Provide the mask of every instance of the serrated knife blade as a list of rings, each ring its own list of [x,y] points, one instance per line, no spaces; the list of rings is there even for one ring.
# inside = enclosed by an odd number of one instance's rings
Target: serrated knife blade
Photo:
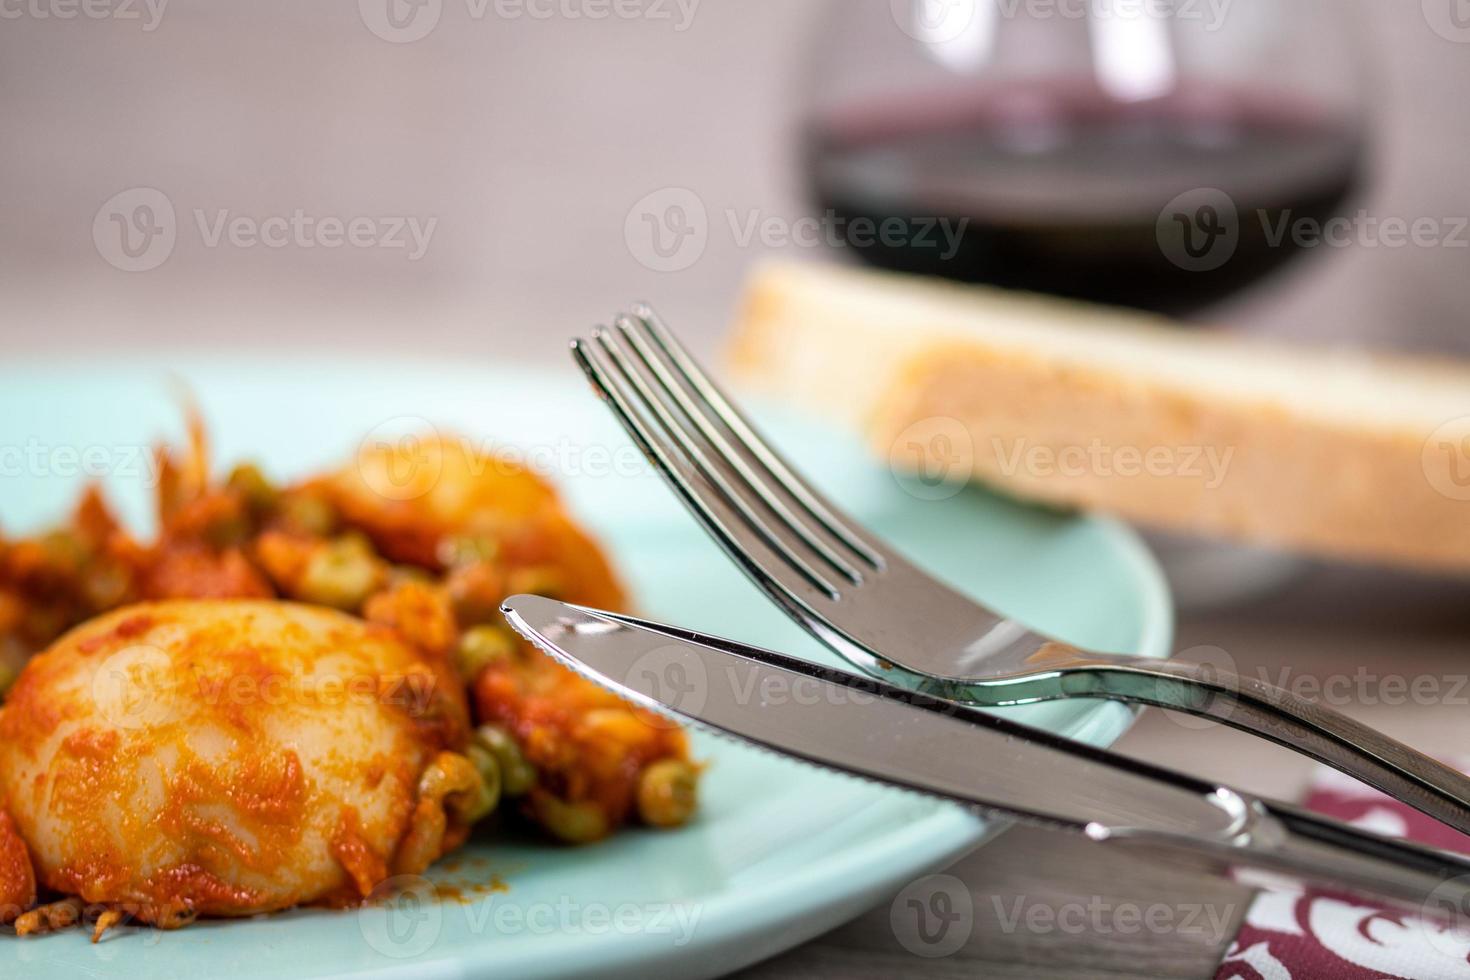
[[[507,598],[501,609],[514,630],[573,671],[650,710],[807,763],[952,801],[986,813],[1078,833],[1149,859],[1188,863],[1207,873],[1224,874],[1238,868],[1256,868],[1358,892],[1437,918],[1451,918],[1470,908],[1470,862],[1458,856],[1367,833],[1286,805],[1128,759],[965,707],[741,643],[535,596]]]
[[[731,641],[531,596],[516,596],[504,604],[512,627],[575,671],[644,707],[817,765],[979,807],[1081,830],[1094,823],[1143,829],[1228,834],[1240,823],[1240,814],[1212,800],[1204,783],[1187,789],[1160,788],[1151,776],[1122,772],[1103,786],[1077,782],[1078,768],[1094,765],[1076,757],[1086,748],[968,708]]]

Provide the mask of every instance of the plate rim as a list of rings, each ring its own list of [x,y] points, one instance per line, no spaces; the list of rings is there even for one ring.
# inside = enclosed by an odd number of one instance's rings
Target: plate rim
[[[980,819],[958,805],[897,788],[891,790],[932,805],[925,817],[857,847],[847,847],[800,866],[801,874],[773,878],[752,889],[721,893],[702,902],[701,922],[720,923],[725,927],[705,935],[695,949],[722,945],[804,916],[813,927],[791,942],[780,942],[779,948],[709,965],[711,970],[678,971],[692,956],[637,935],[619,944],[598,943],[580,935],[565,948],[572,957],[597,957],[596,962],[558,963],[557,975],[581,975],[590,969],[605,975],[629,966],[670,968],[668,977],[713,975],[749,966],[797,946],[851,919],[845,915],[830,923],[816,914],[822,909],[842,905],[842,900],[885,889],[891,882],[936,873],[995,838],[1011,825],[1008,821]],[[1142,611],[1138,655],[1156,658],[1168,656],[1173,637],[1173,604],[1165,576],[1138,533],[1122,521],[1110,517],[1078,513],[1067,519],[1094,522],[1138,577]],[[1100,725],[1082,737],[1090,744],[1104,748],[1113,744],[1129,730],[1140,712],[1117,702],[1098,702],[1075,723]],[[467,978],[487,975],[497,967],[522,967],[520,962],[461,954],[430,963],[455,963]],[[395,967],[344,976],[382,980],[415,980],[423,975],[407,963]],[[838,897],[823,903],[801,903],[803,893]]]
[[[798,865],[793,872],[701,898],[700,939],[678,948],[641,933],[619,936],[616,943],[585,932],[566,937],[552,968],[557,975],[594,971],[606,973],[658,965],[668,977],[702,975],[749,965],[794,947],[840,924],[869,906],[866,898],[901,881],[936,872],[999,834],[1008,824],[978,818],[958,805],[910,793],[928,806],[923,816],[859,844],[846,846]],[[160,386],[195,369],[247,372],[266,366],[298,371],[319,358],[338,370],[372,366],[407,374],[406,385],[432,370],[459,379],[500,377],[570,390],[578,380],[571,367],[557,371],[549,362],[527,361],[478,364],[431,355],[406,357],[311,349],[294,354],[284,365],[257,351],[184,347],[163,358],[132,352],[115,357],[24,352],[6,365],[10,370],[147,369],[156,374]],[[1119,519],[1078,511],[1064,516],[1068,523],[1092,524],[1129,571],[1130,588],[1139,598],[1139,635],[1134,653],[1149,657],[1167,657],[1175,633],[1173,600],[1162,570],[1137,531]],[[460,947],[432,959],[349,968],[335,976],[387,980],[415,980],[428,976],[474,977],[492,975],[497,968],[525,970],[527,953],[518,950],[510,960],[490,942]],[[1098,702],[1077,719],[1076,726],[1089,729],[1080,736],[1101,748],[1114,743],[1130,728],[1138,713],[1115,702]],[[779,926],[785,927],[776,944],[740,950],[733,958],[719,959],[719,949]],[[718,961],[701,965],[700,950],[713,950]],[[1021,508],[1031,507],[1026,502],[1003,498]],[[792,928],[792,919],[800,920],[804,928]],[[837,910],[837,919],[821,913]]]

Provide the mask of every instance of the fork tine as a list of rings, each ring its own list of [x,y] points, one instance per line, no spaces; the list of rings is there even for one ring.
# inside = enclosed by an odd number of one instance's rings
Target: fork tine
[[[675,416],[666,400],[667,396],[637,353],[623,350],[616,333],[600,328],[593,333],[593,338],[609,356],[640,397],[644,406],[657,420],[665,434],[671,437],[699,473],[738,511],[748,527],[762,539],[784,560],[815,585],[835,598],[838,590],[824,574],[813,567],[800,553],[800,544],[792,539],[790,529],[780,524],[770,524],[757,512],[757,508],[731,481],[728,468],[721,465],[723,461],[708,454],[695,437]]]
[[[796,472],[724,393],[647,303],[634,303],[632,311],[683,377],[729,431],[735,435],[738,444],[761,465],[775,482],[833,536],[860,558],[877,570],[884,569],[887,549],[856,529],[855,523]]]
[[[795,515],[780,495],[774,493],[762,476],[754,470],[755,463],[731,444],[721,429],[708,415],[680,372],[644,333],[633,318],[620,314],[613,322],[634,350],[638,359],[657,379],[663,393],[671,399],[686,419],[695,426],[713,452],[717,461],[725,463],[734,472],[733,477],[800,538],[813,552],[853,585],[862,585],[862,573],[853,563],[825,540],[808,517]]]
[[[584,372],[613,408],[624,427],[704,525],[739,565],[784,595],[786,602],[809,606],[818,599],[837,600],[836,588],[791,550],[791,546],[739,505],[740,498],[729,493],[696,464],[697,446],[686,445],[678,438],[680,431],[663,406],[631,368],[604,328],[596,329],[591,341],[575,340],[572,344],[573,353]]]

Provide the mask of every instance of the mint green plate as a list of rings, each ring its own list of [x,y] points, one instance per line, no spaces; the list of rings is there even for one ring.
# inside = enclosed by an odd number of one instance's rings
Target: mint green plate
[[[303,911],[246,921],[202,923],[175,933],[122,928],[94,947],[79,931],[26,941],[0,935],[0,975],[42,980],[97,976],[168,978],[444,977],[659,976],[661,980],[717,975],[792,947],[868,909],[915,878],[944,866],[998,830],[953,806],[782,761],[715,740],[698,739],[697,751],[710,762],[700,818],[687,829],[668,833],[633,831],[601,845],[574,850],[520,838],[479,839],[437,876],[460,887],[496,878],[506,889],[469,899],[351,912]],[[181,439],[182,425],[171,377],[183,378],[196,394],[209,423],[219,463],[253,457],[285,479],[347,460],[364,438],[390,438],[431,423],[497,448],[525,450],[532,465],[556,477],[575,511],[609,544],[648,616],[826,661],[833,659],[767,603],[683,512],[568,365],[560,372],[320,356],[284,361],[214,356],[163,365],[147,361],[9,364],[0,387],[0,521],[13,533],[63,516],[88,474],[100,477],[130,522],[147,527],[150,494],[143,450],[160,439]],[[908,492],[852,438],[774,413],[763,413],[770,434],[820,485],[881,534],[962,588],[1067,640],[1109,650],[1163,656],[1170,638],[1170,604],[1160,574],[1132,534],[1117,524],[1028,509],[970,489],[938,502]],[[1073,702],[1010,710],[1008,716],[1101,746],[1117,739],[1132,718],[1120,705]]]

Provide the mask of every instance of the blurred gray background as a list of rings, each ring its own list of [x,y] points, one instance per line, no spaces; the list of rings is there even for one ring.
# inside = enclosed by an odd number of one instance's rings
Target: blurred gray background
[[[461,357],[561,359],[563,338],[635,296],[652,299],[703,348],[712,348],[759,246],[742,247],[720,224],[701,259],[686,271],[660,274],[641,265],[625,241],[624,222],[639,199],[668,186],[692,189],[715,214],[732,207],[790,220],[804,214],[792,142],[803,65],[823,3],[809,0],[667,0],[662,18],[497,16],[497,6],[445,0],[433,30],[411,43],[390,43],[370,29],[374,0],[255,0],[249,4],[202,0],[89,0],[104,16],[86,16],[65,0],[5,0],[0,21],[0,195],[0,339],[12,353],[148,346],[161,352],[220,345],[418,353]],[[1464,154],[1470,145],[1470,46],[1437,34],[1425,9],[1459,0],[1343,2],[1344,16],[1362,16],[1374,97],[1375,174],[1363,205],[1378,216],[1470,216]],[[1470,292],[1470,249],[1409,247],[1325,249],[1218,314],[1231,322],[1304,338],[1355,339],[1413,348],[1470,350],[1462,312]],[[387,235],[395,218],[435,224],[419,259],[405,227],[406,248],[207,244],[219,220],[293,215],[315,219],[369,217]],[[94,242],[93,221],[113,196],[136,187],[161,191],[175,211],[177,236],[167,260],[146,272],[117,269]]]

